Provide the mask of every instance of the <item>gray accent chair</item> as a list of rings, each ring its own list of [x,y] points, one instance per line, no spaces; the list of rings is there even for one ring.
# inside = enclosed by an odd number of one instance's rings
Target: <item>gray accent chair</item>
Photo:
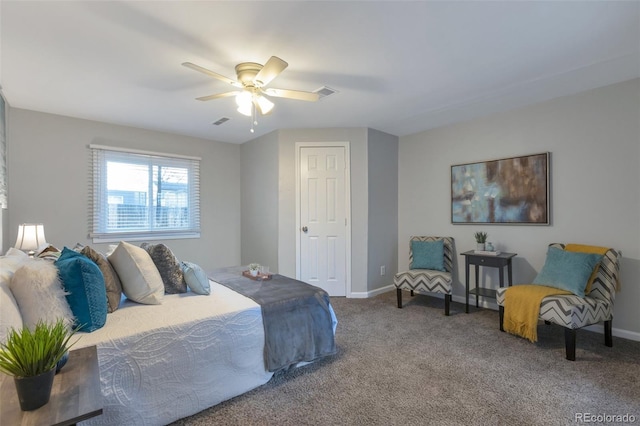
[[[565,327],[565,348],[567,360],[575,361],[576,337],[576,330],[583,327],[604,321],[604,337],[606,346],[612,347],[612,326],[613,310],[616,290],[618,283],[621,252],[610,248],[604,255],[599,265],[598,271],[589,292],[584,298],[574,295],[557,295],[546,297],[541,302],[539,319],[544,321],[546,325],[553,324]],[[509,287],[497,289],[496,299],[499,309],[500,330],[504,331],[503,325],[505,292]],[[553,243],[548,246],[564,249],[565,244]]]
[[[445,305],[445,315],[449,316],[452,293],[452,277],[454,253],[454,239],[450,237],[416,236],[412,236],[410,240],[409,264],[413,264],[413,254],[411,248],[411,241],[434,241],[443,240],[444,254],[444,258],[443,263],[445,271],[426,269],[413,269],[395,274],[394,279],[394,284],[396,288],[398,308],[402,308],[402,290],[409,290],[412,296],[416,293],[426,294],[431,293],[438,293],[444,295]]]

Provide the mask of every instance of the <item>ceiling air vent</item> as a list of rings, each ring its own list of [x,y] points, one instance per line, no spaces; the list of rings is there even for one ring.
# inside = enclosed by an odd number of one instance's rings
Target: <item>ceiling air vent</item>
[[[338,92],[338,91],[329,87],[325,86],[324,86],[320,88],[313,91],[313,92],[318,94],[320,99],[331,95]]]
[[[218,126],[230,120],[229,118],[225,117],[223,117],[216,121],[211,124]]]

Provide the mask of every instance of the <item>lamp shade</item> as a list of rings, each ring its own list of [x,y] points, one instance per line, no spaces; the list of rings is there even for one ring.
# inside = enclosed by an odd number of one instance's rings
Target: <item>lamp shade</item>
[[[15,246],[18,249],[25,251],[35,251],[40,246],[46,242],[43,224],[28,224],[27,223],[19,225],[18,234]]]

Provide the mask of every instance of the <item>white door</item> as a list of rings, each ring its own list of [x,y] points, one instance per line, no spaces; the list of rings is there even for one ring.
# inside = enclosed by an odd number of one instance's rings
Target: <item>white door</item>
[[[299,226],[298,230],[299,240],[299,279],[310,284],[323,288],[330,296],[345,296],[347,284],[347,193],[346,147],[342,146],[300,146],[299,157]]]

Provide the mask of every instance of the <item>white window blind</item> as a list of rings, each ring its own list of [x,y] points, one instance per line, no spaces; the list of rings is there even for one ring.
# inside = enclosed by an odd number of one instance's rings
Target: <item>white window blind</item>
[[[200,158],[122,149],[90,144],[92,176],[90,192],[90,234],[94,242],[113,242],[121,240],[141,240],[183,238],[196,238],[200,236],[199,168]]]
[[[5,100],[0,92],[0,208],[7,208],[7,195],[6,162],[6,115]]]

